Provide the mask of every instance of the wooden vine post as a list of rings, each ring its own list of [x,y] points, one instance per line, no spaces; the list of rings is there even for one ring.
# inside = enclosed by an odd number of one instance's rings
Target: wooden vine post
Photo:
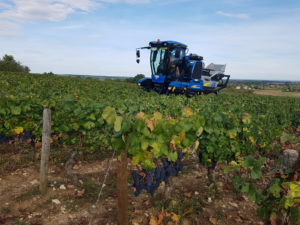
[[[127,164],[128,166],[127,155],[127,151],[123,151],[121,155],[121,159],[119,161],[118,159],[117,174],[117,188],[118,208],[118,224],[121,225],[127,225],[129,224],[128,215],[128,171]]]
[[[42,143],[41,161],[40,168],[40,190],[41,194],[46,194],[47,190],[48,182],[48,174],[49,162],[50,148],[51,128],[51,112],[49,108],[48,107],[44,107],[43,114],[43,124]]]

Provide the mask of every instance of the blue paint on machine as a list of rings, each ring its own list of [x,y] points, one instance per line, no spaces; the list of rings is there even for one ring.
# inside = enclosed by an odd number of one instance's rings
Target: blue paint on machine
[[[156,75],[152,74],[152,82],[155,83],[164,84],[165,82],[166,76],[162,75]]]
[[[229,80],[230,76],[224,74],[226,65],[216,64],[211,63],[206,67],[204,67],[203,58],[204,57],[193,54],[186,55],[187,51],[187,45],[174,41],[163,41],[157,40],[149,43],[149,46],[138,48],[136,54],[138,64],[140,61],[140,49],[150,49],[150,64],[152,73],[151,78],[143,78],[138,81],[138,85],[147,91],[154,90],[159,93],[164,94],[175,93],[191,95],[200,94],[218,93],[222,89],[226,87]]]

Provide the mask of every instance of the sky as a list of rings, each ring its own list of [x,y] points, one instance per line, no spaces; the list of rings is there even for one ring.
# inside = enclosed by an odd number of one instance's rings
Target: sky
[[[134,76],[140,73],[150,76],[149,53],[145,50],[141,52],[141,64],[136,63],[135,48],[147,46],[149,42],[157,39],[178,41],[187,44],[189,48],[189,53],[195,53],[204,57],[205,64],[214,63],[227,64],[226,73],[235,79],[300,80],[300,0],[294,0],[188,0],[0,0],[0,58],[5,54],[13,55],[17,61],[30,67],[31,71],[35,73],[52,72],[60,74],[106,75],[111,76]]]

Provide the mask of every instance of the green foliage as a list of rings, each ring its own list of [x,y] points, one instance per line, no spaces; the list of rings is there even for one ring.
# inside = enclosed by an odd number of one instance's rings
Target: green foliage
[[[139,80],[145,77],[145,75],[143,74],[137,74],[136,76],[128,78],[125,80],[127,82],[137,84],[138,80]]]
[[[36,141],[40,141],[41,133],[41,124],[42,106],[47,105],[54,109],[52,116],[53,122],[52,128],[53,132],[62,133],[58,142],[65,145],[69,144],[87,147],[88,151],[93,151],[112,148],[112,144],[120,149],[125,147],[133,152],[139,152],[141,147],[150,151],[153,159],[164,156],[172,159],[172,154],[168,154],[169,150],[177,151],[192,148],[191,144],[197,149],[199,145],[203,163],[209,166],[211,161],[231,161],[240,155],[247,155],[257,151],[266,152],[270,150],[273,139],[282,133],[283,129],[293,124],[297,126],[300,113],[300,99],[280,97],[258,96],[247,94],[242,95],[232,94],[221,94],[216,98],[212,96],[200,96],[188,99],[183,96],[166,96],[145,92],[128,83],[67,77],[52,75],[28,75],[20,76],[10,73],[0,73],[0,133],[9,136],[17,135],[16,130],[31,131],[36,137]],[[130,139],[130,145],[124,142]],[[137,156],[136,161],[143,156]],[[137,115],[142,117],[136,120]]]
[[[29,67],[21,65],[21,63],[16,61],[12,55],[4,55],[2,59],[1,61],[0,59],[0,71],[13,72],[18,72],[29,73],[30,71]]]
[[[284,171],[277,169],[278,172],[273,175],[267,186],[263,184],[262,180],[258,181],[257,179],[262,178],[261,169],[265,160],[264,158],[255,159],[254,157],[249,156],[242,160],[241,159],[239,164],[234,164],[232,170],[238,171],[240,172],[233,177],[233,184],[236,190],[247,195],[249,199],[256,203],[259,207],[258,212],[260,216],[268,220],[276,220],[282,218],[284,214],[287,214],[291,224],[294,225],[299,223],[300,216],[299,212],[300,206],[300,181],[296,181],[287,178],[294,178],[291,175],[289,170]]]
[[[288,211],[295,222],[299,216],[299,210],[295,207],[298,194],[298,183],[292,183],[281,177],[264,190],[258,188],[257,184],[262,176],[262,168],[266,159],[250,156],[257,153],[265,154],[272,150],[272,145],[275,138],[279,138],[282,143],[289,142],[293,143],[294,139],[289,135],[281,132],[286,128],[292,126],[298,127],[300,120],[300,99],[286,97],[258,96],[250,94],[220,94],[217,98],[213,96],[199,96],[192,98],[187,98],[183,96],[165,96],[139,90],[136,85],[124,82],[105,81],[57,76],[52,74],[19,76],[18,74],[0,72],[0,134],[13,137],[27,131],[33,132],[38,143],[41,139],[42,131],[42,112],[44,104],[52,108],[52,132],[59,134],[57,138],[53,138],[52,142],[64,145],[71,145],[81,153],[116,149],[118,153],[126,150],[134,165],[150,170],[155,167],[158,159],[166,158],[170,161],[177,161],[177,151],[188,153],[198,150],[203,164],[209,166],[214,162],[231,162],[231,170],[243,172],[243,176],[236,176],[233,181],[235,187],[241,192],[246,194],[261,207],[260,212],[261,216],[279,215],[284,211]]]

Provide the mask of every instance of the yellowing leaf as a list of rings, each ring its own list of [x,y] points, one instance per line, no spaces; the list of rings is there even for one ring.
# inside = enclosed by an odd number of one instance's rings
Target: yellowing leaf
[[[192,116],[193,112],[193,110],[189,107],[184,107],[182,110],[182,116],[184,117],[188,117]]]
[[[150,144],[146,141],[142,141],[141,144],[142,151],[143,149],[144,151],[147,150],[147,149],[149,145]]]
[[[152,132],[154,129],[154,125],[153,120],[146,120],[146,125]]]
[[[159,120],[161,120],[163,118],[161,113],[159,112],[154,112],[153,116],[154,114],[154,119]]]
[[[36,148],[40,148],[42,146],[42,142],[36,142],[35,145]]]
[[[233,139],[237,137],[237,134],[234,132],[229,132],[229,138]]]
[[[252,145],[255,141],[254,138],[255,137],[251,136],[248,138]]]
[[[176,223],[177,224],[179,222],[180,218],[180,216],[174,213],[172,213],[171,217],[172,221]]]
[[[192,207],[188,208],[184,213],[184,215],[190,214],[194,212],[192,211],[194,211]]]
[[[112,125],[112,123],[113,125],[116,117],[116,113],[115,109],[109,106],[108,106],[104,108],[102,115],[102,117],[107,123]]]
[[[22,127],[17,127],[13,130],[15,134],[19,134],[23,132],[24,130],[24,128]]]
[[[189,152],[189,148],[185,148],[181,151],[184,153],[185,153]],[[175,149],[170,148],[173,150]]]
[[[242,117],[242,122],[245,124],[249,124],[251,122],[250,115],[249,113],[245,113]]]
[[[200,127],[197,132],[196,134],[198,136],[196,137],[200,137],[203,132],[203,127]]]
[[[158,143],[155,142],[151,144],[152,150],[151,148],[151,152],[153,152],[154,156],[158,157],[158,156],[160,152],[160,148],[158,144]]]
[[[217,219],[212,217],[210,217],[209,220],[212,224],[216,225],[217,223]]]
[[[179,138],[181,142],[185,137],[185,131],[181,131],[179,134]]]
[[[263,143],[258,145],[262,148],[264,148],[266,145],[266,143]]]
[[[193,146],[192,151],[196,151],[199,147],[200,143],[198,140],[194,142]]]
[[[151,216],[149,223],[149,225],[158,225],[157,219],[153,216]]]
[[[158,224],[162,224],[165,216],[163,215],[165,214],[163,210],[159,215],[158,218],[158,222],[157,220]]]
[[[237,166],[239,164],[235,161],[231,161],[229,164],[232,166]]]
[[[171,144],[176,145],[180,144],[181,141],[179,136],[175,135],[173,135],[170,142]]]
[[[166,120],[172,120],[173,118],[169,115],[167,115],[166,118]]]
[[[137,156],[133,156],[132,159],[132,165],[134,165],[134,166],[138,164],[139,164],[140,160],[140,156],[138,154]]]
[[[117,133],[118,132],[120,131],[122,126],[121,127],[123,118],[120,116],[116,116],[116,119],[114,123],[114,129]]]
[[[144,117],[145,113],[144,112],[140,112],[136,114],[136,119],[139,119]]]
[[[290,189],[289,194],[294,198],[300,198],[300,181],[298,182],[296,182],[290,183]]]

